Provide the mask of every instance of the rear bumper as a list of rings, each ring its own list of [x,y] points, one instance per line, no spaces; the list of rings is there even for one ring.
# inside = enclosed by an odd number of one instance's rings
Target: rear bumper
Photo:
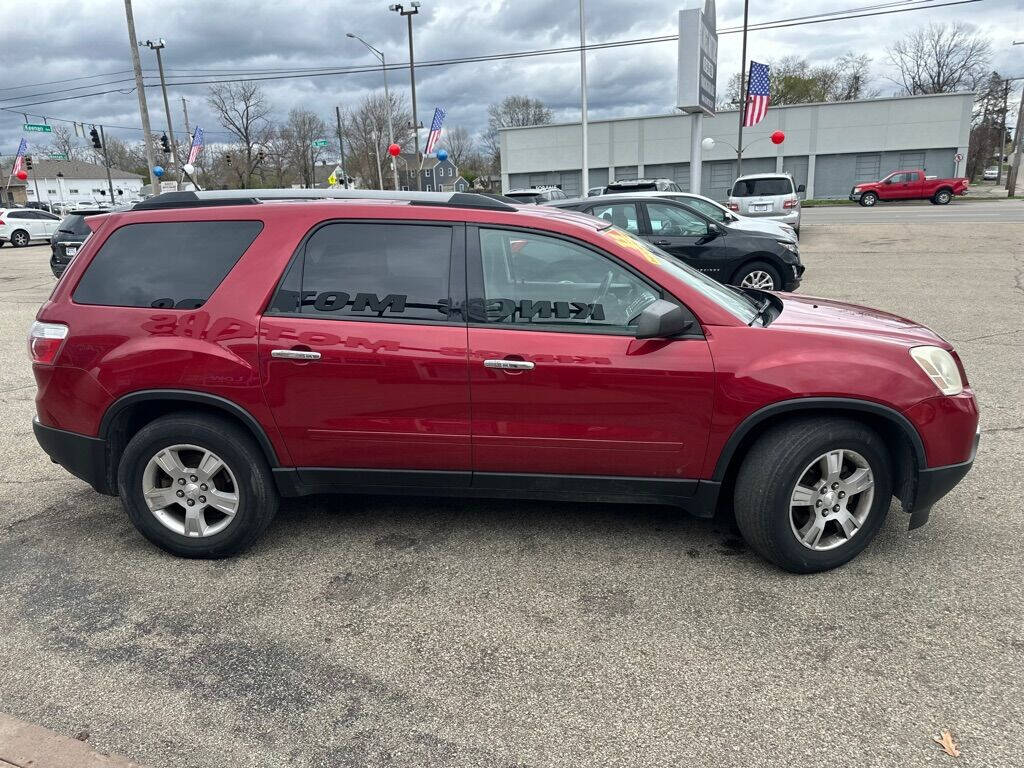
[[[980,440],[980,429],[975,433],[972,451],[967,461],[945,466],[918,470],[913,501],[908,506],[911,512],[910,529],[915,529],[925,524],[929,518],[931,507],[948,493],[959,483],[972,467]]]
[[[88,483],[98,492],[110,495],[116,494],[108,481],[107,462],[107,444],[106,440],[46,426],[40,423],[38,418],[33,418],[33,429],[37,442],[54,463],[58,464],[72,474]]]
[[[752,212],[747,212],[741,215],[760,220],[767,220],[774,221],[786,224],[798,231],[800,224],[800,210],[796,209],[781,213],[776,213],[764,214]]]

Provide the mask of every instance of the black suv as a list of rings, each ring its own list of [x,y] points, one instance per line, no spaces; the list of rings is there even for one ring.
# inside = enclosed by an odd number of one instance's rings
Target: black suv
[[[804,269],[796,243],[782,241],[771,235],[734,229],[724,225],[680,202],[663,198],[629,195],[603,195],[603,196],[546,203],[551,206],[575,210],[596,216],[645,239],[670,254],[721,282],[746,288],[793,291],[799,286]]]
[[[94,209],[79,209],[66,215],[59,225],[51,240],[51,257],[50,262],[51,270],[55,276],[59,278],[92,232],[86,221],[86,217],[101,214],[111,213],[112,209],[108,208],[96,208]]]

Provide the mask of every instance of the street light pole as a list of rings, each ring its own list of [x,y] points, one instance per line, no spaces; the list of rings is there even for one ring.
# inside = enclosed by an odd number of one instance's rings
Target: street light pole
[[[746,57],[748,23],[749,9],[749,0],[744,0],[744,14],[742,36],[742,57],[740,75],[740,94],[737,151],[737,178],[742,175],[742,140],[747,98],[746,89],[747,84]]]
[[[158,177],[154,173],[155,159],[151,143],[151,130],[148,109],[135,29],[132,5],[132,0],[124,0],[127,25],[129,36],[136,87],[144,136],[143,137],[146,158],[148,164],[152,190],[155,195],[158,191],[157,186]]]
[[[347,37],[356,39],[371,51],[378,58],[381,63],[385,96],[387,120],[389,137],[389,143],[392,144],[396,143],[393,127],[392,114],[392,105],[390,98],[387,81],[385,56],[383,52],[368,43],[361,37],[352,33],[347,33]],[[391,157],[391,166],[395,191],[399,190],[399,181],[397,167],[394,157]]]
[[[413,34],[412,16],[418,14],[421,3],[417,0],[411,0],[409,11],[400,4],[393,4],[389,6],[389,10],[396,12],[407,18],[408,28],[409,62],[410,70],[411,98],[415,154],[420,167],[422,169],[422,159],[420,155],[418,134],[419,126],[417,113],[415,81]],[[417,171],[416,178],[416,190],[422,190],[422,183],[421,174]]]
[[[169,176],[174,176],[174,167],[178,166],[177,147],[175,140],[167,93],[161,54],[161,50],[165,47],[165,42],[162,38],[155,42],[148,40],[143,44],[156,52],[160,80],[167,124],[168,136],[171,149],[171,159],[172,163]]]
[[[584,8],[584,0],[579,0],[580,46],[581,94],[582,159],[581,190],[581,196],[587,196],[589,188],[588,134],[587,76],[586,71],[585,17]]]

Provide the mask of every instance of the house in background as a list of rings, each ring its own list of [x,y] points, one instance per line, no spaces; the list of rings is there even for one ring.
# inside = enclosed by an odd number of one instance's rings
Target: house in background
[[[469,190],[469,183],[459,175],[457,167],[449,158],[439,162],[436,157],[425,157],[423,161],[423,167],[420,172],[423,191],[451,191],[464,192]]]
[[[43,159],[37,156],[25,187],[27,202],[58,203],[73,206],[80,203],[96,204],[111,203],[106,170],[104,166],[87,162]],[[110,175],[114,190],[113,205],[135,202],[141,199],[144,179],[140,175],[111,167]]]

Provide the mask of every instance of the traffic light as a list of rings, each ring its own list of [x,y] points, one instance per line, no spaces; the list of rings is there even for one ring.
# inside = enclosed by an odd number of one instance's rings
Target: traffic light
[[[257,154],[256,160],[257,164],[261,164],[264,162],[265,158],[265,154],[261,149]]]
[[[100,139],[99,132],[95,126],[90,131],[90,135],[93,147],[96,149],[102,149],[102,144]]]
[[[162,152],[166,154],[170,154],[171,150],[168,138],[166,134],[161,135],[161,146]]]
[[[25,155],[24,160],[25,170],[32,170],[33,166],[32,155]]]
[[[230,152],[226,152],[224,156],[225,162],[230,165],[232,162],[232,156]]]

